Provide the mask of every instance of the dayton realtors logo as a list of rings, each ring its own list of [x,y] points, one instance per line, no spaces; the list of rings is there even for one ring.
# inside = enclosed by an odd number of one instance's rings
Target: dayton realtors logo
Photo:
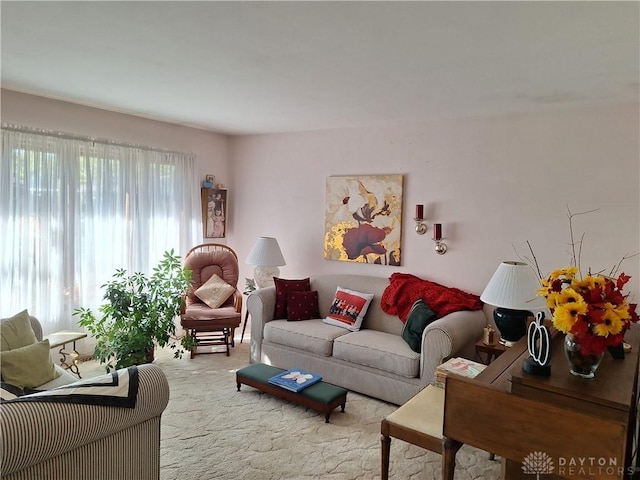
[[[555,468],[552,458],[544,452],[532,452],[524,458],[523,462],[522,469],[525,474],[536,474],[536,480],[539,480],[541,474],[552,474]]]
[[[625,470],[624,466],[620,465],[617,458],[597,457],[557,457],[557,469],[553,458],[544,452],[532,452],[523,459],[521,470],[526,474],[536,475],[536,480],[540,480],[540,475],[544,475],[556,473],[565,477],[575,476],[581,478],[588,477],[599,478],[603,476],[608,476],[621,475]],[[634,474],[634,468],[630,467],[626,469],[628,475]]]

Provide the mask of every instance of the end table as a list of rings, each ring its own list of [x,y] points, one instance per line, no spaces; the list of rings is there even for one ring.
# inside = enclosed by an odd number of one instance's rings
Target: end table
[[[80,378],[82,378],[79,371],[78,364],[78,358],[79,354],[76,348],[76,341],[81,339],[87,337],[87,334],[82,332],[66,331],[59,331],[43,337],[44,339],[48,339],[50,344],[50,349],[61,347],[58,353],[61,355],[60,362],[61,366],[67,370],[69,370]],[[67,343],[73,343],[73,351],[69,352],[65,351],[65,347]],[[72,357],[70,363],[66,361],[68,355]]]
[[[499,337],[494,345],[490,345],[486,344],[481,340],[477,341],[475,345],[476,354],[480,361],[486,365],[490,364],[493,360],[497,358],[509,348],[499,343]]]
[[[241,335],[240,343],[244,342],[243,341],[244,336],[249,316],[249,312],[245,304],[245,309],[246,309],[244,318],[244,322]],[[244,296],[249,296],[254,290],[246,290],[242,292]]]

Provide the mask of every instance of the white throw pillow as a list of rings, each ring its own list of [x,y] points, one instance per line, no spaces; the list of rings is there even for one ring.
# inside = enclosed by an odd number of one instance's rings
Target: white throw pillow
[[[355,291],[338,287],[336,291],[335,298],[330,308],[329,315],[322,322],[344,328],[353,331],[359,331],[365,315],[374,295]]]
[[[216,274],[209,278],[210,279],[193,293],[211,308],[218,308],[234,293],[235,288],[227,283]]]

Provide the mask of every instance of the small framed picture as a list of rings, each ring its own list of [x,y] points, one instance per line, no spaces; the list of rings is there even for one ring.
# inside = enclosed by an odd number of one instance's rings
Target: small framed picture
[[[210,182],[215,185],[215,175],[206,175],[206,181],[209,182]]]
[[[202,188],[201,192],[203,223],[203,238],[224,238],[226,234],[227,193],[227,190],[207,188]]]

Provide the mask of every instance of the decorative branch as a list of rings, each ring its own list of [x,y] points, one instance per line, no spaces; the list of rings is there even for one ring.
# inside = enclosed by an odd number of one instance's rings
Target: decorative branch
[[[632,255],[626,254],[622,257],[620,261],[613,267],[612,268],[609,274],[609,277],[615,277],[623,261],[627,260],[627,259],[635,257],[639,255],[640,255],[640,253],[637,253]]]
[[[582,234],[579,242],[578,242],[575,242],[573,229],[573,217],[587,214],[595,212],[600,209],[595,209],[587,211],[575,213],[572,213],[568,205],[567,204],[567,209],[569,221],[570,239],[570,243],[572,254],[572,265],[578,267],[579,272],[582,272],[581,265],[581,255],[583,242],[585,235],[584,231]],[[579,243],[579,248],[577,256],[576,254],[576,245]]]
[[[527,244],[533,258],[535,269],[537,272],[539,278],[541,279],[543,278],[540,269],[537,259],[531,245],[529,241],[527,239]]]
[[[570,265],[578,268],[581,277],[582,277],[581,258],[583,245],[586,234],[583,232],[580,237],[579,241],[576,242],[573,227],[573,218],[577,216],[593,213],[600,209],[594,209],[581,212],[573,213],[567,204],[567,216],[569,220],[570,240],[570,251],[568,252],[571,256]],[[528,239],[526,242],[532,258],[525,255],[521,257],[514,246],[512,246],[518,258],[528,264],[541,280],[543,278],[535,253]],[[616,265],[612,267],[608,277],[615,278],[622,263],[626,260],[640,255],[640,252],[635,254],[625,254]],[[604,269],[598,272],[592,273],[590,266],[586,275],[603,275]]]
[[[512,247],[515,253],[519,260],[528,265],[534,273],[538,275],[541,280],[543,278],[540,274],[540,270],[537,264],[537,260],[535,260],[535,256],[534,255],[534,260],[532,260],[527,256],[520,256],[520,255],[515,247],[512,243]],[[530,245],[529,246],[529,247],[532,252],[532,249]],[[535,263],[535,269],[533,265],[533,264]],[[528,240],[527,243],[529,243]]]

